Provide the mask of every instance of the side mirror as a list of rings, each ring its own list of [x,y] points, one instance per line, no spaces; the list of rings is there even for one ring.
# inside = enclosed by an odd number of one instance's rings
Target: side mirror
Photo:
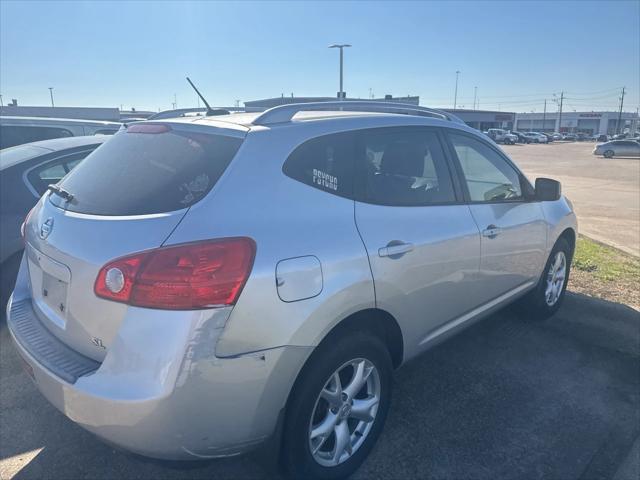
[[[561,195],[561,186],[560,182],[552,179],[546,178],[537,178],[535,181],[535,195],[537,200],[542,201],[555,201],[560,199]]]

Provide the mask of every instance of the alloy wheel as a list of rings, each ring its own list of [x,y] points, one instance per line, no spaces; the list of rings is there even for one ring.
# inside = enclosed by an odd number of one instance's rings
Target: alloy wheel
[[[558,251],[550,265],[547,275],[545,294],[545,298],[546,304],[550,307],[554,306],[558,301],[562,293],[566,276],[567,265],[565,253],[562,251]]]
[[[381,397],[381,385],[380,374],[373,363],[363,358],[357,358],[342,364],[327,380],[315,403],[309,425],[309,447],[315,461],[323,466],[336,466],[350,459],[362,445],[373,427]]]

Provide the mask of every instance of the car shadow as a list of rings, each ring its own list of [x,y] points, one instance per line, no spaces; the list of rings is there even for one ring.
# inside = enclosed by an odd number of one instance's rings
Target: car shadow
[[[569,292],[559,312],[548,320],[530,320],[515,308],[508,308],[472,326],[459,335],[435,347],[397,372],[391,409],[385,429],[372,454],[353,478],[361,479],[376,478],[506,479],[523,478],[612,478],[640,430],[640,314],[630,307]],[[20,365],[13,349],[7,349],[8,335],[5,325],[0,325],[2,345],[0,356],[1,377],[0,462],[42,448],[13,478],[136,478],[249,479],[274,477],[252,455],[189,465],[152,461],[109,447],[65,418],[41,397],[25,374],[19,373]]]

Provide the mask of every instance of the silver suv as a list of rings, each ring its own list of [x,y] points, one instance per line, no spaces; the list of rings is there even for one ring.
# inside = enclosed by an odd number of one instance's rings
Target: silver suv
[[[389,408],[393,370],[455,332],[517,299],[539,318],[553,314],[563,299],[576,237],[576,218],[557,181],[538,178],[534,187],[497,145],[450,114],[421,107],[362,102],[285,105],[260,113],[142,122],[129,125],[94,152],[38,202],[23,224],[26,249],[8,311],[8,324],[17,348],[41,392],[65,415],[105,440],[147,456],[170,459],[199,459],[236,455],[269,441],[279,445],[279,463],[288,476],[298,478],[338,478],[351,474],[368,455],[381,432]]]

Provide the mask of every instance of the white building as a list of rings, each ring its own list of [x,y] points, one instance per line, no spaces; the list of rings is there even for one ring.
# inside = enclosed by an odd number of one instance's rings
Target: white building
[[[583,132],[589,134],[611,134],[622,133],[626,131],[635,132],[639,129],[638,113],[622,112],[620,120],[620,126],[618,130],[618,122],[619,112],[569,112],[562,112],[561,125],[559,125],[559,112],[535,113],[517,113],[514,130],[521,131],[558,132]]]

